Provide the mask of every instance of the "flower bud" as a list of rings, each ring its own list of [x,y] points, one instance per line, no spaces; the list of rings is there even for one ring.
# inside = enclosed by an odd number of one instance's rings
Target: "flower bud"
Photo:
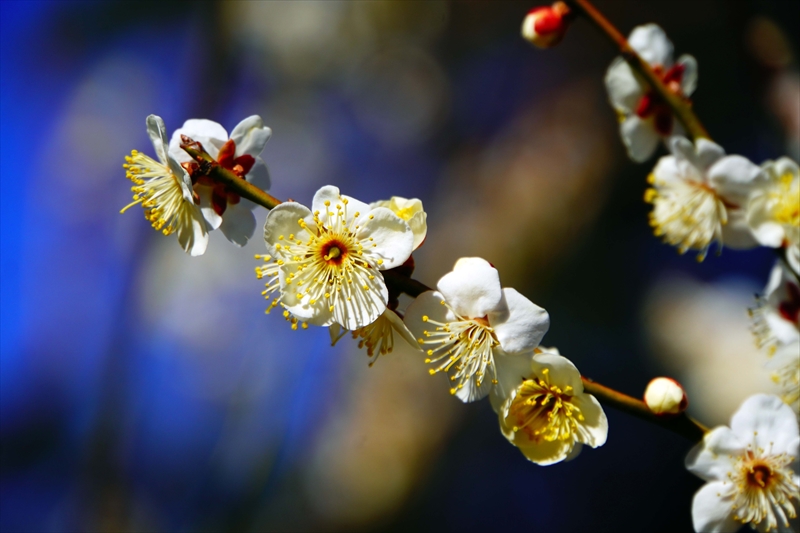
[[[522,36],[531,43],[540,48],[547,48],[557,45],[565,35],[570,19],[570,8],[563,2],[559,1],[548,7],[538,7],[531,10],[523,21],[522,30]]]
[[[664,377],[659,377],[650,381],[644,394],[644,402],[653,413],[657,415],[671,415],[678,414],[684,411],[688,405],[688,400],[683,389],[679,383],[672,379]]]

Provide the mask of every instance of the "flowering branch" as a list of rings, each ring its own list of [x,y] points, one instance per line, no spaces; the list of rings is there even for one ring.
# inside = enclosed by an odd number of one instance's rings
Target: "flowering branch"
[[[690,100],[671,90],[629,44],[627,40],[611,22],[588,0],[568,0],[567,2],[574,11],[582,15],[592,22],[601,32],[605,34],[618,49],[622,57],[637,74],[642,78],[645,83],[655,90],[658,94],[671,109],[694,140],[701,138],[711,139],[709,135],[692,108]]]
[[[612,406],[622,411],[662,427],[680,435],[694,442],[702,440],[705,433],[709,431],[707,427],[683,413],[672,417],[655,415],[643,401],[622,393],[582,376],[584,390],[598,398],[603,403]]]
[[[272,209],[282,202],[259,188],[238,176],[233,172],[223,167],[207,153],[200,143],[195,141],[183,135],[181,147],[186,152],[198,163],[199,167],[194,171],[198,174],[206,175],[221,183],[242,197],[252,201],[268,209]]]

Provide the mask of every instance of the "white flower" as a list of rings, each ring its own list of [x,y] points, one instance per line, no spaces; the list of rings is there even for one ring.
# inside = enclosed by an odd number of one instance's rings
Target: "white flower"
[[[707,433],[702,441],[692,449],[686,459],[686,469],[708,482],[694,496],[692,508],[693,525],[697,532],[736,532],[742,524],[747,524],[761,532],[775,530],[790,531],[788,519],[796,516],[795,506],[800,498],[798,470],[798,447],[800,443],[797,420],[789,407],[773,395],[756,394],[747,399],[732,417],[730,427],[721,426]]]
[[[670,108],[658,95],[638,78],[622,57],[617,57],[608,69],[605,80],[610,102],[620,117],[620,134],[632,160],[642,163],[654,153],[660,139],[666,140],[672,135],[683,135],[683,129],[676,121]],[[670,90],[687,98],[694,92],[697,82],[697,62],[691,55],[683,55],[673,64],[673,46],[662,29],[653,23],[634,28],[628,39],[630,45],[652,68]]]
[[[567,358],[551,353],[541,353],[529,358],[530,367],[510,392],[499,410],[500,429],[506,438],[513,444],[531,461],[541,465],[549,465],[576,457],[585,443],[595,449],[606,442],[608,427],[607,418],[596,398],[584,392],[580,372]]]
[[[413,234],[407,223],[388,209],[381,207],[373,208],[349,196],[341,195],[337,187],[325,186],[315,194],[311,209],[294,202],[284,202],[270,212],[265,223],[264,236],[270,258],[277,266],[262,267],[262,275],[277,276],[278,282],[272,290],[280,290],[280,303],[295,319],[315,325],[328,326],[336,323],[351,331],[371,324],[386,310],[388,293],[381,271],[402,265],[412,253]]]
[[[534,304],[515,290],[501,287],[497,270],[481,258],[462,258],[457,261],[452,271],[441,278],[437,285],[438,291],[429,291],[422,294],[410,305],[406,313],[405,322],[420,344],[428,346],[426,362],[437,365],[428,371],[432,374],[445,371],[453,383],[450,392],[466,403],[480,399],[492,391],[503,396],[502,391],[496,390],[499,384],[497,360],[503,356],[524,364],[523,355],[536,348],[550,326],[547,312]]]
[[[661,377],[652,379],[646,388],[643,399],[645,403],[652,413],[659,415],[673,415],[685,411],[688,405],[688,400],[681,385],[671,378]]]
[[[426,236],[427,230],[427,213],[424,211],[422,203],[419,199],[407,199],[402,197],[394,196],[391,199],[374,202],[370,204],[370,208],[381,207],[385,207],[389,209],[399,217],[407,222],[414,235],[413,248],[415,250],[422,244]]]
[[[177,233],[179,242],[184,250],[192,256],[202,255],[206,250],[208,239],[206,224],[199,208],[193,198],[191,180],[186,172],[176,160],[169,155],[166,130],[163,120],[155,115],[149,115],[146,120],[147,130],[160,163],[135,150],[126,158],[126,176],[135,184],[132,188],[134,201],[120,211],[123,212],[132,206],[140,203],[144,209],[146,219],[150,221],[155,229],[161,231],[166,235]]]
[[[765,348],[770,359],[766,366],[772,371],[772,379],[782,387],[782,399],[800,415],[800,281],[782,261],[778,261],[772,271],[764,295],[758,299],[758,307],[749,311],[752,321],[752,330],[759,348]]]
[[[761,245],[774,248],[787,247],[787,259],[794,270],[800,273],[800,169],[794,161],[784,157],[774,162],[768,161],[762,165],[767,179],[765,185],[753,191],[747,207],[747,220],[756,239]]]
[[[353,339],[359,339],[358,348],[367,348],[367,354],[370,358],[369,367],[373,365],[381,355],[386,355],[392,352],[394,348],[394,338],[396,333],[408,343],[415,350],[421,350],[416,340],[404,323],[402,318],[396,311],[387,308],[373,323],[351,332]],[[346,334],[348,330],[343,330],[340,325],[335,323],[330,326],[329,331],[333,346]]]
[[[206,119],[191,119],[186,121],[182,127],[174,132],[170,144],[170,154],[181,163],[190,163],[194,160],[181,148],[181,135],[185,135],[201,143],[210,156],[223,167],[256,186],[265,191],[269,190],[270,180],[267,167],[260,155],[271,134],[271,129],[263,125],[261,117],[254,115],[243,120],[235,127],[230,136],[220,124]],[[229,241],[242,247],[253,235],[256,225],[255,217],[252,211],[256,204],[227,189],[224,185],[215,183],[212,179],[206,176],[201,176],[196,181],[194,188],[200,199],[200,204],[203,214],[211,229],[220,229]]]
[[[705,139],[698,139],[694,145],[683,137],[675,137],[669,143],[672,155],[660,158],[648,180],[654,187],[646,191],[645,200],[655,205],[649,219],[656,236],[662,236],[664,241],[677,247],[681,254],[690,249],[698,250],[698,260],[703,261],[713,240],[734,248],[749,248],[757,245],[745,221],[743,208],[752,190],[763,182],[764,175],[760,168],[742,156],[725,154],[721,147]]]
[[[782,261],[778,261],[772,271],[763,295],[758,300],[758,306],[749,312],[752,319],[752,328],[758,347],[767,349],[769,355],[773,355],[778,347],[796,342],[800,339],[800,284],[798,280]]]

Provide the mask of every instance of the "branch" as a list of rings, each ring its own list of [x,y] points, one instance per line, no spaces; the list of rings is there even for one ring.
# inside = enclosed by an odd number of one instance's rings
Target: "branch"
[[[670,418],[655,416],[642,401],[595,382],[582,376],[585,390],[596,397],[603,403],[675,432],[695,442],[701,440],[707,428],[683,414]],[[197,143],[188,139],[181,146],[200,166],[198,172],[207,175],[224,184],[232,191],[268,209],[272,209],[282,202],[221,166]],[[403,293],[415,298],[426,291],[434,290],[421,282],[411,278],[395,269],[391,269],[382,272],[386,285],[398,294]]]
[[[200,172],[223,184],[229,189],[242,197],[252,201],[268,209],[276,207],[281,201],[236,175],[231,171],[223,167],[204,150],[201,144],[193,141],[187,137],[180,147],[185,151],[200,165]]]
[[[640,400],[595,382],[588,378],[582,376],[583,383],[585,392],[592,394],[602,403],[612,406],[622,411],[669,430],[682,436],[694,442],[700,441],[708,430],[704,425],[694,420],[684,413],[670,417],[654,415],[644,402]]]
[[[710,139],[709,135],[692,108],[691,102],[687,99],[669,89],[655,73],[648,63],[641,58],[638,54],[629,44],[627,40],[607,18],[595,8],[589,0],[566,0],[574,11],[584,16],[596,26],[602,33],[606,35],[632,69],[669,105],[675,115],[680,121],[690,136],[695,140],[702,138]]]

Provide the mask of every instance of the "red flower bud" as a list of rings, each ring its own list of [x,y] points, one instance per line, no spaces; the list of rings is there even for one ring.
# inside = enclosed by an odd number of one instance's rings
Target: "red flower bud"
[[[522,30],[522,36],[531,43],[540,48],[548,48],[556,45],[564,36],[572,16],[569,7],[563,2],[559,1],[548,7],[538,7],[531,10],[523,21]]]

